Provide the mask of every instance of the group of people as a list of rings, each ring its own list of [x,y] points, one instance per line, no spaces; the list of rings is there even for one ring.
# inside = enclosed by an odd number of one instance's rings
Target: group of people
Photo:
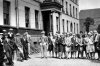
[[[48,57],[47,52],[49,52],[50,57],[55,58],[63,59],[64,58],[66,59],[75,58],[73,59],[78,58],[95,59],[96,59],[100,60],[100,34],[96,31],[91,31],[88,33],[86,33],[80,32],[80,34],[66,33],[61,34],[58,32],[57,31],[55,35],[53,35],[51,31],[48,35],[48,36],[45,35],[45,31],[42,31],[41,34],[42,34],[39,40],[39,42],[41,49],[41,58],[46,58]],[[17,60],[23,62],[21,61],[30,59],[29,55],[30,53],[30,44],[31,40],[30,36],[27,31],[22,35],[19,34],[21,33],[16,33],[18,34],[14,35],[12,27],[11,29],[10,27],[9,32],[5,31],[7,30],[2,30],[0,27],[0,64],[2,64],[2,66],[3,66],[3,63],[6,63],[8,65],[12,65],[14,64],[13,60],[16,53],[17,59]],[[98,58],[95,58],[95,54],[97,53],[98,54]]]
[[[24,60],[28,60],[30,58],[29,55],[29,44],[30,42],[29,37],[27,32],[24,33],[22,37],[20,34],[21,33],[16,33],[18,34],[14,35],[13,30],[11,27],[7,33],[7,31],[2,29],[1,27],[0,30],[0,65],[3,66],[4,64],[13,66],[14,64],[13,60],[14,62],[14,57],[16,53],[16,55],[17,61],[21,61],[22,62]]]
[[[80,34],[66,33],[60,34],[58,31],[54,36],[51,31],[48,35],[49,36],[45,36],[45,32],[43,30],[42,35],[39,42],[40,42],[41,50],[41,58],[47,58],[48,54],[47,56],[47,52],[49,52],[50,57],[55,57],[60,59],[67,58],[65,59],[75,58],[73,59],[77,58],[81,58],[84,59],[82,58],[91,59],[96,59],[100,60],[100,34],[96,31],[91,31],[88,33],[86,33],[80,32]],[[96,54],[98,54],[98,58],[95,57]]]

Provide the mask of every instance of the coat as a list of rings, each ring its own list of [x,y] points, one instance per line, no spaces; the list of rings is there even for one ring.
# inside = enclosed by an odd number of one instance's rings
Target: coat
[[[73,39],[75,38],[71,38],[72,45],[71,46],[71,51],[76,51],[78,49],[76,39],[77,38]]]
[[[23,48],[24,55],[25,53],[28,54],[28,41],[23,39],[22,37],[21,40],[21,41]]]
[[[97,37],[98,42],[97,43],[96,47],[98,52],[100,52],[100,34],[98,34]]]
[[[4,57],[4,53],[3,50],[4,52],[3,46],[1,40],[0,43],[0,63],[3,62]]]
[[[40,39],[39,43],[40,41],[40,45],[47,45],[48,41],[48,38],[45,36],[41,36]]]

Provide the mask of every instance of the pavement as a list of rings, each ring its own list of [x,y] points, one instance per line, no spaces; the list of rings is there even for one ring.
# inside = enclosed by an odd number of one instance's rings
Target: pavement
[[[94,60],[78,59],[64,59],[50,58],[50,57],[46,59],[45,58],[43,59],[39,58],[41,57],[40,54],[32,54],[34,55],[30,55],[31,59],[23,61],[24,62],[21,62],[14,60],[14,66],[100,66],[100,61]]]

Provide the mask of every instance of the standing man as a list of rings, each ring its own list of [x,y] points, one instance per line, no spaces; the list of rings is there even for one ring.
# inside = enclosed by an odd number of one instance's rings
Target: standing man
[[[10,28],[8,34],[8,39],[10,39],[10,41],[14,42],[14,37],[13,30],[14,29]],[[13,50],[12,52],[12,58],[14,61],[14,54],[15,54]],[[14,47],[14,49],[15,49],[15,48]]]
[[[40,40],[41,52],[41,58],[47,58],[47,49],[48,43],[47,45],[48,41],[48,39],[46,35],[45,37],[45,32],[43,31],[41,32],[42,36],[41,35]]]
[[[94,56],[94,60],[95,58],[96,60],[95,55],[97,52],[97,47],[98,41],[97,37],[98,33],[96,30],[94,30],[93,39],[95,49]]]
[[[5,39],[3,41],[5,53],[6,56],[8,61],[6,64],[9,65],[13,65],[14,63],[13,62],[13,58],[12,60],[13,56],[12,57],[13,53],[13,49],[14,49],[13,45],[11,45],[12,41],[8,38],[8,34],[5,34]]]
[[[18,50],[16,50],[17,60],[22,62],[24,58],[23,57],[23,46],[21,42],[21,38],[20,33],[17,33],[15,38],[15,42],[18,48]]]
[[[26,36],[28,43],[28,53],[31,54],[30,48],[31,49],[30,47],[31,43],[31,37],[28,32],[24,33],[26,34]]]
[[[23,46],[23,48],[24,60],[28,60],[29,56],[28,55],[28,42],[26,36],[26,34],[24,34],[22,40],[21,38],[21,42]]]

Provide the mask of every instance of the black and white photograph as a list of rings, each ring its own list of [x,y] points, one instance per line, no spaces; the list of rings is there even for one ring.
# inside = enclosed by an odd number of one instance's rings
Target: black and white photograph
[[[0,66],[100,66],[100,19],[100,0],[0,0]]]

